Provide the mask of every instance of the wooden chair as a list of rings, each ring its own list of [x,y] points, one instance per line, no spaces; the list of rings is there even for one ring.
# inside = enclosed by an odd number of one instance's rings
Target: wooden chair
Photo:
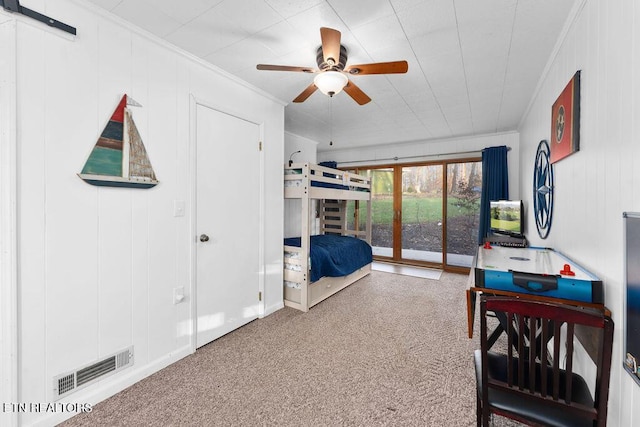
[[[520,298],[481,295],[481,348],[474,353],[477,385],[477,426],[488,426],[491,412],[529,425],[552,426],[605,426],[606,422],[614,324],[610,317],[597,310],[591,310],[555,303],[541,302]],[[597,371],[593,398],[585,379],[573,371],[574,335],[576,324],[595,329],[600,334],[598,353],[594,359]],[[504,314],[507,318],[506,338],[499,342],[489,351],[487,327],[487,312]],[[496,351],[500,345],[506,347],[502,353]],[[561,333],[562,325],[566,325],[566,333]],[[560,352],[566,348],[566,356]]]

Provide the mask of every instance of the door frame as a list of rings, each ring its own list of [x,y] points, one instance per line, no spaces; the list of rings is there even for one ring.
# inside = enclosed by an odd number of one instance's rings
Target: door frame
[[[189,116],[189,181],[188,185],[189,191],[189,198],[188,205],[190,209],[189,222],[189,296],[189,306],[191,326],[191,335],[190,339],[192,352],[196,352],[197,340],[197,211],[196,207],[197,197],[197,107],[202,106],[237,118],[254,124],[259,127],[259,135],[260,141],[264,141],[264,122],[250,115],[236,111],[223,104],[199,97],[191,93],[190,97]],[[259,260],[258,289],[262,296],[258,303],[258,318],[264,317],[265,311],[264,287],[265,283],[265,194],[264,183],[264,148],[259,151],[259,223],[258,244]]]
[[[349,168],[355,170],[357,174],[361,170],[388,169],[392,169],[394,178],[393,187],[393,219],[392,226],[394,239],[392,249],[393,257],[379,256],[374,256],[374,260],[376,260],[398,264],[414,265],[432,268],[440,268],[446,271],[462,273],[467,273],[469,269],[465,267],[461,267],[449,265],[447,261],[447,207],[448,203],[447,198],[447,190],[448,182],[447,169],[449,164],[460,163],[481,162],[481,157],[464,157],[456,158],[454,157],[442,160],[428,160],[417,162],[397,163],[389,164],[385,163],[369,165],[365,165]],[[402,210],[402,167],[409,167],[434,166],[432,165],[438,165],[442,166],[443,197],[442,208],[442,263],[435,263],[424,261],[402,259],[401,254],[402,248],[401,242],[395,242],[396,235],[401,238],[401,215],[397,214]]]

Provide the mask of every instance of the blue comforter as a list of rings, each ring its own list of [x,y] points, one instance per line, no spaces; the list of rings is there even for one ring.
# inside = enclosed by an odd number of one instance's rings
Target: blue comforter
[[[334,277],[338,277],[347,275],[372,262],[372,250],[370,245],[363,240],[353,237],[347,236],[325,235],[310,236],[311,242],[310,254],[311,260],[311,282],[314,282],[325,276]],[[301,243],[300,237],[283,239],[285,245],[300,247]]]

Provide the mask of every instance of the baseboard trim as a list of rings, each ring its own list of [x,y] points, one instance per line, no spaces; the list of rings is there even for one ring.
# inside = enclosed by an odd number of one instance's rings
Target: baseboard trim
[[[284,303],[285,302],[281,301],[279,303],[266,307],[264,315],[260,316],[260,318],[263,318],[283,308],[284,308]]]
[[[135,369],[135,365],[130,369],[125,369],[119,374],[99,382],[94,385],[82,390],[56,402],[64,405],[66,403],[87,403],[93,406],[120,392],[136,383],[193,353],[190,344],[177,350],[148,364]],[[25,424],[25,426],[42,427],[48,427],[55,425],[73,417],[79,414],[71,412],[62,412],[60,413],[49,413],[30,424]]]

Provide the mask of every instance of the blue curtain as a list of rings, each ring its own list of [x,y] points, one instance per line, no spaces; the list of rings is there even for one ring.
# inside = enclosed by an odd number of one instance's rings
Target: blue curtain
[[[507,147],[503,146],[485,148],[482,153],[482,188],[480,210],[478,244],[482,244],[490,229],[490,209],[489,205],[491,200],[509,200],[508,186]]]

